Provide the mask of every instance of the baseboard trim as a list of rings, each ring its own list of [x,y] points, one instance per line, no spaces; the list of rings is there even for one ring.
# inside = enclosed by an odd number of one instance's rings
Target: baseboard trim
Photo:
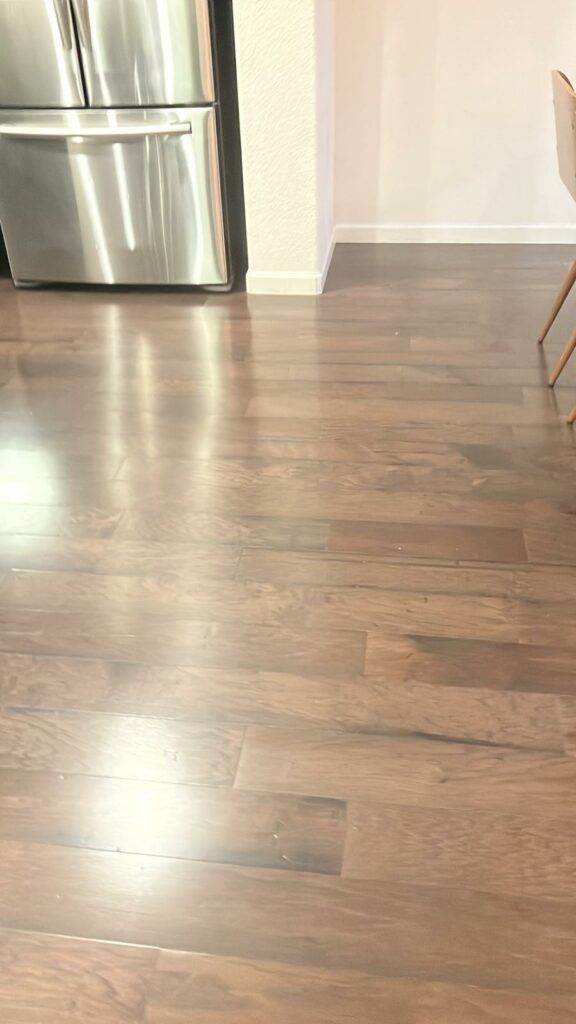
[[[318,294],[321,294],[324,290],[325,285],[332,262],[336,244],[336,231],[334,227],[331,238],[329,242],[324,262],[324,266],[320,276],[320,286]]]
[[[338,224],[335,229],[335,238],[337,243],[405,243],[519,244],[576,244],[576,225],[407,225],[391,224]]]
[[[321,272],[271,271],[248,271],[246,278],[246,284],[247,292],[251,294],[270,295],[317,295],[322,294],[331,264],[336,243],[336,237],[334,232],[329,244]]]

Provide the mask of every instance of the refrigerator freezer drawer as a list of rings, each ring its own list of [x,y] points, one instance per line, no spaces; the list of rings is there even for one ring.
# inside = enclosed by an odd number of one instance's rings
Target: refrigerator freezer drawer
[[[215,99],[212,66],[212,54],[208,0],[72,0],[76,20],[89,103],[91,107],[156,106],[207,104]]]
[[[0,218],[13,275],[17,281],[160,285],[225,284],[228,278],[214,109],[210,108],[175,108],[145,110],[0,112]]]
[[[85,103],[69,0],[0,0],[0,107],[83,107]]]

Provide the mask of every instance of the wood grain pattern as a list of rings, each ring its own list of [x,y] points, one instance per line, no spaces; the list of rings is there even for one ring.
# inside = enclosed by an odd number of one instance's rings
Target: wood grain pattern
[[[415,680],[424,683],[452,686],[478,687],[513,691],[576,694],[576,667],[574,663],[574,649],[557,645],[551,646],[501,643],[433,637],[415,636],[404,638],[390,637],[384,634],[372,633],[368,639],[366,670],[368,675],[384,676],[390,680],[406,681]]]
[[[36,934],[20,933],[1,928],[0,933],[0,1014],[4,1024],[62,1024],[62,1020],[73,1024],[141,1024],[146,997],[145,982],[157,959],[158,952],[153,949]]]
[[[376,587],[380,589],[507,598],[516,597],[538,602],[571,601],[576,589],[576,570],[572,565],[556,566],[509,563],[480,565],[473,562],[429,558],[411,559],[402,553],[386,557],[370,557],[358,554],[350,554],[244,549],[234,578],[261,582],[309,584],[334,587]]]
[[[338,727],[342,710],[341,684],[335,673],[315,677],[258,669],[176,666],[82,659],[0,654],[0,705],[45,709],[64,708],[113,712],[126,715],[144,713],[149,717],[182,718],[191,721],[280,724],[297,723]]]
[[[527,558],[523,536],[521,530],[490,527],[428,524],[424,526],[416,523],[355,523],[340,522],[331,527],[328,543],[329,550],[336,552],[361,552],[366,554],[472,560],[496,562],[525,562]]]
[[[565,749],[566,737],[562,713],[567,704],[576,698],[561,698],[547,694],[500,692],[486,688],[461,686],[452,688],[410,680],[397,681],[386,676],[382,677],[362,678],[342,684],[342,713],[337,725],[343,725],[350,731],[363,731],[371,733],[398,731],[455,739],[475,740],[492,744],[561,751]],[[417,674],[413,672],[411,677],[417,680]]]
[[[114,536],[119,539],[135,541],[179,542],[205,544],[226,544],[319,550],[326,546],[328,527],[322,522],[261,516],[232,516],[190,511],[185,507],[161,507],[153,511],[134,510],[125,513]]]
[[[568,806],[563,817],[540,816],[527,808],[504,814],[485,810],[453,811],[352,802],[349,808],[349,829],[343,874],[352,877],[418,884],[424,876],[427,884],[451,888],[465,887],[483,891],[514,893],[522,896],[538,894],[555,899],[573,899],[576,867],[576,815]]]
[[[263,794],[248,794],[228,789],[134,781],[124,779],[4,770],[0,774],[0,838],[161,856],[333,874],[340,874],[345,826],[345,806],[341,802]]]
[[[510,897],[472,891],[374,882],[303,873],[249,868],[3,841],[0,845],[0,881],[10,877],[10,886],[2,886],[1,908],[4,926],[36,931],[45,929],[48,922],[55,933],[70,934],[81,918],[84,936],[212,954],[333,968],[355,969],[392,975],[417,975],[422,979],[439,979],[497,987],[505,985],[535,992],[576,993],[576,927],[573,901]]]
[[[87,538],[100,537],[107,538],[113,534],[122,518],[122,511],[101,509],[97,507],[74,507],[27,504],[13,504],[3,503],[0,507],[0,535],[19,535]]]
[[[230,545],[199,545],[173,542],[168,545],[159,541],[120,541],[115,539],[33,536],[13,534],[0,538],[0,564],[3,568],[52,571],[74,571],[106,574],[186,576],[201,579],[206,577],[225,579],[235,575],[241,549]]]
[[[575,564],[576,558],[575,554],[576,530],[573,523],[562,522],[561,524],[552,523],[546,528],[531,527],[524,531],[524,536],[529,559],[534,562],[556,563],[560,565]]]
[[[359,460],[323,460],[316,458],[298,459],[291,451],[288,458],[282,458],[281,451],[272,459],[262,458],[251,452],[248,457],[218,458],[214,453],[212,458],[147,458],[131,456],[124,461],[115,479],[121,483],[110,491],[113,497],[124,492],[120,484],[137,485],[141,493],[151,480],[169,492],[178,480],[185,489],[200,485],[203,489],[220,490],[224,482],[235,487],[235,494],[242,488],[252,487],[261,492],[265,485],[282,482],[291,485],[307,481],[319,492],[353,493],[357,490],[431,494],[474,494],[497,500],[506,500],[511,497],[518,501],[540,498],[544,482],[549,496],[561,499],[565,492],[564,474],[560,471],[533,465],[529,475],[524,467],[517,469],[512,466],[491,465],[489,456],[482,463],[481,456],[469,460],[460,454],[461,448],[442,456],[435,453],[419,452],[389,454],[384,445],[369,458],[365,456]],[[336,454],[344,454],[338,448]]]
[[[517,748],[456,742],[412,736],[349,735],[312,730],[308,732],[252,726],[247,729],[235,783],[241,789],[263,788],[269,791],[347,799],[378,800],[421,807],[513,810],[521,798],[528,800],[533,808],[549,813],[568,799],[576,778],[576,761],[557,752],[521,750]]]
[[[494,1024],[501,1021],[537,1024],[570,1024],[576,1004],[572,996],[508,991],[421,980],[415,977],[391,978],[363,972],[287,965],[266,961],[253,961],[171,952],[161,952],[158,971],[152,974],[147,990],[147,1011],[150,1024],[237,1024],[266,1024],[271,1020],[284,1024],[300,1024],[303,1019],[312,1024],[347,1024],[361,1020],[363,1024],[379,1024],[388,1018],[398,1024],[439,1021],[443,1024]]]
[[[36,572],[12,570],[0,582],[0,607],[13,612],[30,609],[93,615],[106,614],[115,608],[128,619],[154,617],[161,632],[163,619],[189,618],[199,625],[200,621],[308,628],[314,630],[349,630],[361,633],[379,630],[395,633],[439,637],[445,636],[533,644],[562,642],[572,617],[572,600],[562,600],[536,607],[531,600],[470,594],[457,595],[424,591],[402,591],[356,586],[352,588],[287,586],[259,582],[203,579],[195,576],[121,576],[90,573]]]
[[[397,1024],[410,1024],[422,1014],[449,1024],[495,1024],[505,1018],[513,1024],[527,1020],[534,1024],[570,1024],[576,1003],[573,995],[497,989],[408,977],[392,978],[357,970],[336,969],[170,951],[4,930],[0,934],[0,1004],[6,1024],[14,1024],[41,1019],[44,1024],[56,1024],[65,1012],[71,1024],[141,1024],[143,1011],[149,1024],[237,1024],[264,1024],[272,1018],[282,1024],[299,1024],[304,1014],[311,1024],[347,1024],[356,1018],[360,1006],[365,1024],[379,1024],[383,1014],[393,1014]]]
[[[297,395],[252,398],[249,402],[245,413],[249,417],[275,416],[361,420],[394,423],[407,411],[402,400],[358,398],[351,400],[342,398],[320,397],[303,398]],[[424,401],[410,406],[410,417],[415,423],[438,422],[458,425],[466,422],[511,425],[517,423],[526,425],[554,422],[553,409],[543,408],[537,409],[511,404],[483,402],[460,403],[456,401],[449,403]]]
[[[48,711],[12,709],[0,713],[0,767],[100,775],[155,781],[173,781],[214,785],[229,785],[233,780],[244,731],[233,727],[193,725],[184,722],[69,711]]]
[[[361,671],[364,663],[366,641],[363,633],[357,631],[300,629],[278,626],[254,625],[249,623],[217,622],[147,617],[124,614],[118,609],[97,613],[0,609],[0,652],[63,656],[174,665],[187,664],[219,667],[250,668],[274,671],[317,672],[322,675],[344,676]]]
[[[65,290],[18,291],[0,278],[0,888],[0,1018],[8,1024],[302,1024],[381,1024],[568,1024],[576,1012],[576,882],[573,799],[576,778],[576,538],[573,483],[576,439],[563,420],[574,403],[576,364],[568,367],[555,394],[546,380],[573,325],[567,303],[543,350],[530,342],[574,253],[566,246],[338,246],[323,296],[294,297]]]
[[[408,638],[403,650],[396,644],[397,661],[391,662],[384,676],[343,678],[243,669],[194,668],[190,666],[172,666],[0,654],[0,705],[41,709],[66,708],[200,722],[315,727],[373,733],[405,731],[540,749],[563,750],[565,745],[564,714],[567,701],[576,703],[576,695],[561,699],[554,694],[506,691],[495,684],[495,689],[464,685],[464,679],[449,689],[438,682],[413,681],[425,672],[411,669],[409,659],[419,657]]]

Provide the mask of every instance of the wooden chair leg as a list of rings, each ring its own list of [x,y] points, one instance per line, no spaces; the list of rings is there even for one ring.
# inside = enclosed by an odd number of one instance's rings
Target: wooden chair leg
[[[571,336],[549,380],[550,387],[554,385],[570,358],[576,346],[576,329]]]
[[[567,423],[569,424],[573,424],[576,420],[576,406],[575,406],[570,413],[567,419]]]
[[[576,259],[571,265],[567,275],[558,294],[549,318],[545,325],[539,338],[537,343],[542,344],[559,313],[566,299],[570,293],[576,281]]]

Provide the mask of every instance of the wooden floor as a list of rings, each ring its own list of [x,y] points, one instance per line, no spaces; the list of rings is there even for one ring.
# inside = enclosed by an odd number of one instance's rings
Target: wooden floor
[[[563,247],[339,246],[325,296],[318,299],[66,291],[17,291],[0,283],[0,899],[0,1019],[6,1024],[572,1024],[576,1018],[576,508],[574,436],[562,417],[576,402],[576,379],[570,368],[554,394],[545,377],[573,325],[574,307],[566,308],[542,353],[534,342],[572,252]]]

